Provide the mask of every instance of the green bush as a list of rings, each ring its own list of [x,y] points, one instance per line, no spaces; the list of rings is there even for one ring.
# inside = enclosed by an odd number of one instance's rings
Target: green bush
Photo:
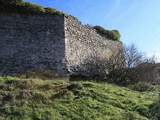
[[[130,85],[128,87],[133,90],[143,92],[148,91],[153,89],[153,86],[151,84],[144,82],[138,82],[138,83]]]
[[[133,90],[136,91],[143,92],[153,90],[154,86],[151,84],[144,81],[137,79],[139,78],[139,74],[137,70],[135,69],[116,69],[118,70],[114,70],[110,72],[109,73],[107,76],[107,77],[106,81],[112,83],[122,86],[128,87],[128,88]]]
[[[83,88],[83,85],[77,82],[74,82],[70,84],[67,88],[68,90],[72,91],[75,96],[78,96],[75,98],[79,98],[81,96],[81,92]]]
[[[74,89],[79,90],[83,89],[83,85],[77,82],[75,82],[71,83],[68,87],[67,86],[68,90],[76,90]]]
[[[18,4],[23,3],[23,0],[0,0],[0,3],[3,4],[10,5],[14,5]]]
[[[113,30],[109,31],[111,30],[107,30],[100,26],[96,26],[92,27],[97,31],[97,33],[104,37],[115,41],[119,41],[120,39],[120,34],[118,30]]]
[[[150,111],[150,115],[152,120],[160,120],[160,94],[159,92],[159,96],[155,103],[151,106]]]
[[[64,15],[64,13],[56,10],[57,9],[51,8],[44,8],[45,10],[45,14],[60,15]]]
[[[52,14],[56,12],[56,10],[52,8],[43,8],[45,9],[45,13]]]
[[[135,120],[136,119],[134,114],[133,113],[129,111],[125,111],[123,117],[124,115],[124,120]]]
[[[114,70],[110,72],[109,73],[107,76],[107,81],[121,86],[128,86],[128,85],[137,83],[137,79],[136,81],[135,77],[137,73],[136,71],[128,69],[116,69],[118,70]]]
[[[113,30],[111,31],[113,35],[113,40],[118,41],[120,40],[120,34],[118,30]]]
[[[45,11],[46,10],[42,7],[34,4],[32,4],[28,2],[24,2],[24,3],[17,5],[17,7],[21,8],[16,10],[19,10],[17,11],[18,13],[20,12],[24,13],[22,12],[27,13],[44,13]]]
[[[24,4],[26,8],[27,8],[32,11],[37,12],[45,12],[44,8],[40,6],[32,4],[28,2],[25,2]]]
[[[55,9],[49,8],[44,8],[41,6],[29,3],[30,2],[23,2],[23,0],[0,0],[0,12],[5,13],[13,13],[28,14],[47,14],[62,15],[65,13],[57,11]]]

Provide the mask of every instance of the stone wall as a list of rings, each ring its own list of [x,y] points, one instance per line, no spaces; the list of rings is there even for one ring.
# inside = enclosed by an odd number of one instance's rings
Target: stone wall
[[[117,42],[110,40],[107,39],[97,34],[96,30],[90,27],[85,26],[80,23],[76,18],[70,16],[66,16],[65,19],[65,41],[66,49],[65,47],[66,53],[66,55],[67,67],[70,73],[75,74],[79,74],[87,76],[97,75],[101,68],[97,68],[102,66],[98,66],[97,62],[103,62],[107,60],[112,54],[117,54],[120,49],[122,49],[122,44],[121,42]]]
[[[100,61],[106,61],[112,54],[116,54],[122,47],[121,43],[106,39],[98,34],[93,28],[87,27],[83,25],[75,18],[71,16],[63,15],[36,15],[8,14],[4,14],[0,13],[0,71],[0,75],[10,75],[20,73],[24,73],[31,70],[54,70],[63,75],[65,75],[69,72],[71,74],[78,74],[90,76],[98,74],[100,68],[98,68],[97,63]]]
[[[0,14],[0,69],[0,74],[9,74],[22,73],[30,70],[53,69],[58,71],[61,73],[65,72],[64,57],[65,57],[64,52],[65,54],[64,31],[64,16],[44,15],[29,15],[9,14]]]

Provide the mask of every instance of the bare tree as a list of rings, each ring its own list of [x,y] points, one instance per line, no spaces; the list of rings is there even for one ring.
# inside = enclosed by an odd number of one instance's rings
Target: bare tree
[[[111,55],[107,62],[108,63],[107,65],[107,69],[108,67],[109,71],[113,71],[117,69],[129,68],[133,68],[144,62],[148,62],[153,60],[151,59],[145,58],[144,54],[143,54],[140,52],[138,50],[134,44],[133,44],[129,46],[124,46],[124,48],[120,50],[119,50],[117,54],[113,54],[112,57]]]
[[[142,77],[141,76],[147,71],[144,69],[138,69],[141,67],[137,67],[144,64],[154,64],[155,62],[155,57],[153,57],[149,58],[145,56],[145,55],[138,51],[138,50],[133,43],[132,45],[125,47],[124,48],[124,49],[118,52],[118,54],[111,56],[111,57],[108,61],[107,68],[109,69],[109,73],[108,77],[111,78],[112,81],[119,84],[129,84],[138,82]]]
[[[142,55],[142,53],[138,51],[137,47],[133,44],[129,45],[131,46],[124,47],[124,51],[126,66],[128,68],[133,68],[144,62],[145,58],[143,53]]]
[[[150,57],[146,57],[144,61],[145,63],[156,64],[156,56],[154,55]]]
[[[133,44],[129,46],[121,49],[116,53],[113,54],[106,60],[105,56],[104,58],[99,57],[98,54],[91,55],[89,56],[79,65],[72,67],[71,72],[72,70],[73,75],[80,75],[88,77],[101,79],[112,80],[112,82],[116,83],[116,82],[125,85],[123,84],[133,83],[137,81],[142,71],[136,69],[139,64],[140,66],[140,64],[153,61],[153,59],[149,59],[144,56],[145,55],[140,52],[139,52],[137,48]]]

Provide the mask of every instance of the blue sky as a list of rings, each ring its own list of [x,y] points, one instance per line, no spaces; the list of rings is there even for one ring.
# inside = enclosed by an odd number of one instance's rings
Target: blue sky
[[[47,7],[52,7],[77,17],[82,23],[87,24],[96,25],[100,25],[106,28],[107,29],[116,29],[120,31],[121,35],[121,39],[125,45],[134,43],[139,49],[140,51],[144,52],[149,56],[154,55],[159,56],[159,61],[160,59],[160,0],[25,0],[27,1],[41,5]]]

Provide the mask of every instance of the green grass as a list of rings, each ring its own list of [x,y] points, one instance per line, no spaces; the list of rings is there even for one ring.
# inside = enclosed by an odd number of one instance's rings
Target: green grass
[[[45,15],[49,14],[50,15],[54,15],[63,16],[64,14],[65,13],[55,10],[57,9],[51,8],[45,8],[42,6],[37,5],[35,4],[29,3],[31,2],[26,2],[22,0],[0,0],[0,15],[2,12],[2,14],[6,13],[13,14],[13,13],[20,14],[35,15],[36,14],[41,15]]]
[[[100,26],[94,26],[93,28],[95,29],[97,33],[106,38],[114,41],[120,41],[120,38],[121,36],[118,30],[107,30],[104,28]]]
[[[4,78],[0,77],[0,120],[148,120],[149,118],[148,112],[150,107],[156,99],[158,95],[159,88],[157,87],[151,91],[143,92],[138,92],[127,89],[128,88],[118,87],[118,86],[105,83],[101,83],[91,82],[85,81],[71,82],[67,80],[49,80],[27,79],[14,78],[10,77]]]

